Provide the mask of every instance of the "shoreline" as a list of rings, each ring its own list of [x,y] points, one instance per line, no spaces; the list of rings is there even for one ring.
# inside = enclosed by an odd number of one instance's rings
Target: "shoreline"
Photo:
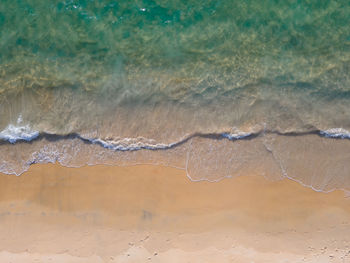
[[[20,175],[34,164],[57,162],[66,167],[76,167],[84,169],[86,165],[92,166],[97,165],[110,165],[123,167],[146,164],[161,165],[183,169],[192,181],[205,181],[216,182],[226,178],[247,175],[262,175],[271,180],[279,180],[286,177],[316,191],[327,192],[339,189],[346,191],[350,189],[350,179],[348,172],[350,168],[348,160],[350,156],[350,140],[345,139],[325,138],[316,135],[292,136],[266,135],[252,139],[241,139],[233,141],[224,138],[216,140],[202,137],[194,137],[185,143],[169,149],[161,150],[114,151],[93,143],[84,143],[79,139],[73,138],[69,141],[52,141],[45,139],[29,143],[7,144],[1,145],[0,164],[0,169],[3,173]],[[129,144],[135,146],[142,142],[136,141]],[[120,141],[115,141],[115,145],[125,145]]]
[[[350,199],[345,197],[344,192],[338,190],[328,193],[316,192],[291,180],[271,181],[253,174],[225,179],[218,182],[191,182],[183,170],[169,167],[152,165],[136,165],[124,167],[100,165],[77,168],[69,168],[56,164],[37,164],[31,166],[29,170],[20,176],[0,174],[0,262],[34,262],[35,258],[45,262],[50,258],[55,262],[182,262],[186,260],[193,262],[300,262],[320,262],[331,259],[335,262],[350,262]]]

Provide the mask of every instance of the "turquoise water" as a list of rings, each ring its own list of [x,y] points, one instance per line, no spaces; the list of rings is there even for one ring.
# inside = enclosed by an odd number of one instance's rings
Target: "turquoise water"
[[[350,133],[350,1],[269,1],[265,0],[237,1],[222,0],[218,1],[181,0],[163,1],[80,1],[2,0],[0,5],[0,136],[2,143],[0,153],[15,152],[18,147],[28,147],[29,156],[63,139],[67,148],[73,137],[111,151],[120,151],[146,149],[169,149],[180,143],[191,141],[192,136],[200,135],[221,136],[229,140],[264,134],[313,134],[317,136],[344,138],[343,148]],[[46,151],[32,162],[24,155],[0,163],[1,170],[7,172],[22,171],[28,163],[63,159],[54,158]],[[23,146],[23,141],[32,141],[30,145]],[[44,143],[43,135],[52,138]],[[74,161],[80,165],[89,161]],[[198,153],[199,159],[204,158],[203,154]]]

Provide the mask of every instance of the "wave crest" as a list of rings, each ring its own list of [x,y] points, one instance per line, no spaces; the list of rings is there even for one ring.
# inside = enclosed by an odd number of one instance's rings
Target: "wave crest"
[[[14,143],[21,140],[27,141],[31,141],[35,139],[40,135],[39,131],[33,130],[28,124],[26,125],[21,125],[22,123],[22,119],[21,115],[20,115],[17,120],[17,125],[9,124],[4,130],[0,132],[0,139],[3,140],[7,141],[13,144]]]
[[[342,128],[333,128],[324,131],[320,131],[320,134],[326,137],[333,138],[350,139],[350,131],[347,130]]]

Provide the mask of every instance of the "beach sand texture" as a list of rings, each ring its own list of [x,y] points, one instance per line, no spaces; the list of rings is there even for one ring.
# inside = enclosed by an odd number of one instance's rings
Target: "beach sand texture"
[[[126,167],[106,166],[102,165],[78,168],[67,168],[56,164],[32,165],[29,171],[18,177],[4,174],[0,175],[0,262],[182,262],[350,262],[350,200],[343,191],[324,193],[314,191],[290,180],[270,181],[261,176],[248,175],[212,183],[208,182],[191,182],[186,176],[184,170],[160,166],[143,165]]]

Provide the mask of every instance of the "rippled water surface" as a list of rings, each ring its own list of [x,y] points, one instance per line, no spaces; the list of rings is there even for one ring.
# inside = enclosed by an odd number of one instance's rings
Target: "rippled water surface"
[[[150,1],[82,1],[1,0],[0,5],[0,166],[1,172],[21,174],[31,163],[59,161],[63,164],[73,166],[101,163],[120,164],[145,163],[159,163],[181,167],[187,170],[192,179],[218,179],[239,174],[238,170],[255,167],[263,174],[276,174],[271,177],[290,177],[319,190],[347,187],[350,180],[349,141],[350,131],[350,1],[274,1],[262,0],[234,1],[230,0],[208,1],[192,0]],[[306,164],[313,164],[309,170]]]

